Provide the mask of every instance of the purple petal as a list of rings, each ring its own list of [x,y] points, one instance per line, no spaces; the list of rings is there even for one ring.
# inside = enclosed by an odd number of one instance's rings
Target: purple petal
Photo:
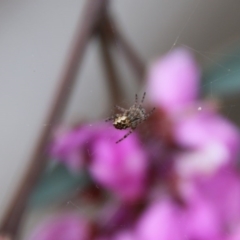
[[[83,125],[77,128],[70,130],[69,131],[57,136],[54,140],[52,144],[50,149],[50,153],[53,159],[54,160],[63,163],[69,167],[73,172],[79,171],[82,167],[85,162],[86,158],[86,153],[87,151],[90,155],[89,150],[91,150],[91,146],[94,141],[99,138],[104,139],[111,139],[114,143],[120,136],[119,132],[118,132],[107,124],[97,123],[93,125]]]
[[[222,233],[222,229],[221,224],[218,213],[212,204],[197,193],[191,194],[190,195],[186,201],[187,206],[184,213],[184,218],[183,220],[185,224],[184,229],[185,227],[185,234],[191,239],[202,239],[206,240],[219,239]]]
[[[181,213],[177,207],[169,200],[165,200],[160,202],[159,202],[152,205],[147,209],[140,219],[137,225],[136,230],[137,239],[142,240],[158,240],[162,239],[173,240],[182,240],[184,235],[183,236],[182,227],[184,223],[180,221],[181,218],[179,217]]]
[[[176,49],[171,52],[160,59],[151,66],[149,75],[147,83],[147,87],[148,97],[151,101],[153,105],[158,106],[162,108],[168,112],[174,112],[184,107],[189,104],[196,99],[198,94],[199,80],[199,70],[191,54],[187,50],[183,49]]]
[[[229,122],[215,113],[207,111],[201,111],[187,116],[176,123],[174,133],[175,139],[180,145],[190,149],[188,151],[181,153],[176,157],[176,167],[179,173],[183,176],[191,175],[197,173],[211,173],[226,165],[234,163],[238,154],[240,139],[239,130]]]
[[[129,138],[117,144],[114,141],[100,138],[96,140],[93,147],[94,151],[92,161],[90,165],[90,172],[95,180],[101,184],[108,189],[116,193],[117,195],[126,200],[130,200],[138,198],[143,192],[144,187],[145,175],[146,171],[147,159],[145,154],[138,142],[136,136],[132,134]]]
[[[90,173],[94,179],[105,187],[117,194],[120,198],[127,200],[134,200],[142,194],[144,189],[145,175],[147,162],[146,155],[138,142],[135,134],[134,133],[128,138],[118,144],[115,143],[119,139],[127,132],[125,131],[119,131],[107,124],[100,124],[100,123],[90,127],[86,125],[68,132],[56,139],[52,147],[52,155],[58,159],[56,160],[63,162],[74,171],[78,170],[83,164],[87,154],[89,158],[88,161]]]
[[[87,140],[87,138],[89,134],[89,130],[85,128],[81,127],[79,127],[79,128],[71,130],[62,134],[57,136],[51,146],[50,153],[53,159],[53,160],[64,163],[66,165],[74,172],[79,170],[82,168],[83,162],[83,151],[82,147],[83,145]]]
[[[228,168],[224,168],[219,171],[214,175],[207,178],[203,178],[199,180],[198,185],[199,189],[202,193],[214,207],[218,213],[223,225],[226,227],[224,228],[232,229],[238,224],[240,223],[240,177],[238,173],[234,169]]]
[[[229,234],[231,235],[227,237],[226,240],[239,240],[240,238],[240,224],[236,225],[238,226],[234,226],[236,227],[233,229],[231,234]]]

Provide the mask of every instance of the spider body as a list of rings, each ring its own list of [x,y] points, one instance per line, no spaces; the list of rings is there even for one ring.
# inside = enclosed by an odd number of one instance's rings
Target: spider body
[[[125,129],[129,128],[134,129],[141,123],[141,121],[145,119],[146,112],[145,109],[140,106],[135,106],[135,104],[128,110],[127,110],[121,114],[116,114],[116,118],[114,120],[113,124],[116,129]]]
[[[116,107],[121,113],[116,114],[105,121],[108,121],[113,120],[113,126],[117,129],[121,130],[130,128],[131,129],[127,134],[123,136],[124,137],[120,139],[115,143],[118,143],[123,140],[132,133],[132,132],[137,126],[143,122],[151,115],[155,108],[154,108],[148,113],[145,112],[147,111],[143,108],[142,104],[144,100],[146,93],[144,93],[141,103],[138,103],[138,98],[136,94],[135,100],[135,104],[128,109],[124,109],[124,108],[117,106]]]
[[[117,129],[125,129],[129,128],[131,123],[130,124],[130,120],[127,115],[120,115],[118,116],[117,116],[113,123],[114,127]]]

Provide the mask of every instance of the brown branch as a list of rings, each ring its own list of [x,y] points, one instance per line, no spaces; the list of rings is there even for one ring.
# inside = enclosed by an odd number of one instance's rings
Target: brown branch
[[[41,175],[42,171],[44,170],[48,160],[48,157],[45,151],[50,138],[51,131],[54,126],[59,120],[62,115],[73,85],[75,81],[78,68],[83,56],[86,46],[96,27],[96,25],[100,20],[107,3],[107,0],[88,0],[84,11],[83,18],[77,30],[74,42],[70,50],[69,57],[67,61],[62,75],[59,80],[59,86],[53,101],[52,106],[45,122],[47,126],[44,126],[43,130],[31,159],[30,164],[17,192],[9,206],[8,210],[6,213],[0,226],[0,239],[16,239],[22,218],[24,214],[30,196]]]
[[[113,104],[115,105],[120,102],[119,101],[122,94],[121,87],[119,84],[119,78],[116,71],[113,60],[111,54],[111,48],[110,50],[111,44],[111,40],[109,37],[108,30],[106,27],[105,22],[103,19],[102,23],[99,28],[99,35],[103,60],[108,78],[107,77],[108,81],[112,98]]]
[[[145,65],[144,63],[133,48],[126,40],[123,36],[124,35],[120,32],[119,28],[114,20],[108,15],[110,14],[106,14],[104,15],[105,19],[105,25],[108,30],[109,38],[111,38],[113,42],[117,43],[118,47],[120,47],[122,51],[129,63],[132,67],[136,74],[139,79],[140,82],[142,82],[144,77],[145,77]]]

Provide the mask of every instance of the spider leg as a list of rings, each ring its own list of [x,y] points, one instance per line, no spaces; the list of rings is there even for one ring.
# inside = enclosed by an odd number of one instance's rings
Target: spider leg
[[[105,118],[105,122],[107,122],[112,120],[116,117],[114,116],[112,116],[110,117],[106,119]]]
[[[124,112],[128,110],[126,109],[125,109],[119,106],[115,105],[115,106],[119,111]]]
[[[138,96],[139,95],[135,94],[135,104],[139,103],[138,102]]]
[[[145,115],[145,119],[146,119],[154,112],[155,108],[153,108],[150,112]]]
[[[143,121],[139,118],[135,118],[137,119],[133,119],[130,123],[131,123],[131,126],[132,130],[136,129],[136,127]]]
[[[144,92],[141,102],[142,104],[144,100],[146,95],[146,92]]]
[[[133,131],[130,130],[127,134],[126,134],[120,139],[116,142],[116,144],[120,142],[129,136]]]

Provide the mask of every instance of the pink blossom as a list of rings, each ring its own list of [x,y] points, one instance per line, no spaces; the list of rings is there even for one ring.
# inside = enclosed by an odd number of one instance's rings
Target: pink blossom
[[[239,149],[240,138],[238,129],[216,113],[208,104],[201,102],[197,99],[199,79],[199,71],[190,54],[184,49],[173,51],[154,64],[150,70],[147,86],[148,91],[152,104],[156,105],[157,109],[164,117],[164,121],[168,121],[172,129],[171,135],[178,146],[182,147],[183,150],[172,154],[175,161],[174,168],[177,174],[179,183],[183,183],[187,179],[187,184],[178,189],[184,203],[182,206],[170,198],[162,199],[148,207],[143,214],[138,223],[136,229],[138,239],[145,240],[170,239],[178,239],[221,240],[233,235],[236,230],[234,226],[239,226],[240,209],[239,186],[240,182],[239,175],[235,173],[234,168]]]
[[[183,234],[182,227],[184,224],[180,216],[181,212],[179,208],[173,204],[170,200],[166,199],[165,200],[154,203],[148,207],[141,217],[136,227],[136,231],[137,239],[142,240],[157,240],[161,239],[172,240],[183,240]]]
[[[82,126],[77,129],[72,130],[61,137],[59,137],[53,146],[52,155],[59,159],[72,169],[76,171],[76,168],[82,166],[85,161],[93,179],[107,189],[111,191],[124,200],[133,200],[139,197],[143,194],[147,163],[147,157],[134,133],[132,136],[119,144],[114,143],[126,133],[126,131],[118,131],[107,124],[98,124],[98,123],[90,127],[88,126]],[[88,159],[86,162],[86,156]]]
[[[84,221],[76,215],[74,214],[65,214],[60,216],[56,216],[46,221],[36,229],[30,237],[29,240],[85,240],[89,238],[89,228],[86,222]]]
[[[120,136],[119,132],[115,131],[112,127],[106,124],[100,123],[94,123],[90,124],[82,125],[81,126],[68,130],[63,131],[59,134],[55,134],[55,137],[52,144],[50,148],[50,153],[54,161],[60,162],[64,164],[68,167],[74,172],[81,170],[86,162],[86,157],[91,157],[93,152],[92,145],[95,140],[99,138],[109,140],[116,141]]]
[[[192,56],[187,50],[181,49],[177,49],[158,60],[150,69],[147,86],[149,97],[159,110],[164,112],[165,117],[164,121],[170,123],[172,128],[171,135],[177,145],[186,149],[175,156],[175,167],[177,172],[183,177],[188,177],[197,174],[209,174],[235,161],[238,152],[240,140],[239,130],[231,124],[225,119],[221,117],[207,104],[198,100],[199,76],[200,76],[198,68],[194,61]]]
[[[131,138],[126,141],[124,141],[120,144],[116,144],[112,140],[99,139],[95,142],[94,147],[94,156],[89,166],[90,172],[95,180],[96,180],[100,183],[105,187],[115,192],[124,199],[129,199],[129,200],[138,198],[142,194],[144,189],[144,185],[146,166],[146,156],[144,152],[141,148],[137,140],[136,136],[131,136]]]
[[[183,200],[187,207],[184,209],[185,213],[185,225],[186,233],[196,237],[198,236],[198,239],[227,239],[231,236],[239,236],[240,218],[240,175],[235,169],[227,167],[229,168],[223,168],[211,175],[203,177],[199,177],[194,180],[188,180],[186,181],[182,179],[179,183],[179,192]]]
[[[206,173],[210,174],[220,168],[230,164],[234,164],[239,150],[239,145],[240,141],[238,129],[228,121],[222,117],[211,111],[204,110],[200,112],[190,114],[176,122],[174,132],[175,139],[178,144],[188,149],[188,151],[179,153],[176,159],[176,168],[178,172],[184,176],[193,175],[200,173]]]
[[[204,239],[202,240],[220,239],[223,235],[223,230],[221,220],[220,220],[218,211],[214,207],[214,203],[210,202],[202,192],[197,189],[195,185],[191,182],[183,184],[180,188],[180,194],[185,205],[182,209],[183,218],[184,224],[183,228],[186,236],[188,236],[188,239]]]
[[[177,49],[161,58],[152,65],[150,69],[149,75],[147,81],[147,90],[149,98],[152,104],[160,107],[170,114],[175,112],[190,104],[195,101],[198,94],[199,80],[200,72],[197,65],[195,63],[191,54],[187,51],[183,49]]]
[[[235,231],[234,232],[230,234],[231,235],[227,237],[226,240],[239,240],[240,238],[240,224],[236,226],[235,227]]]
[[[162,199],[148,207],[141,217],[136,227],[136,233],[137,239],[142,240],[157,240],[161,239],[176,240],[180,240],[184,239],[188,240],[192,239],[205,240],[218,240],[222,239],[223,234],[221,222],[218,214],[216,210],[212,207],[211,203],[202,198],[196,195],[190,194],[185,204],[183,205],[179,204],[179,203],[169,199]]]
[[[85,151],[84,146],[92,137],[93,132],[92,128],[87,126],[88,127],[80,127],[68,130],[66,130],[60,133],[56,134],[53,142],[51,146],[50,151],[52,157],[54,161],[60,162],[66,165],[74,172],[79,171],[83,167],[85,160]],[[97,134],[100,129],[101,128],[96,128]]]
[[[225,229],[228,229],[230,233],[236,226],[240,226],[240,176],[238,172],[234,169],[228,168],[224,168],[216,173],[206,178],[201,178],[195,181],[199,192],[207,199],[207,201],[211,203],[213,209],[215,209],[218,213],[219,219],[221,219],[221,222]]]

